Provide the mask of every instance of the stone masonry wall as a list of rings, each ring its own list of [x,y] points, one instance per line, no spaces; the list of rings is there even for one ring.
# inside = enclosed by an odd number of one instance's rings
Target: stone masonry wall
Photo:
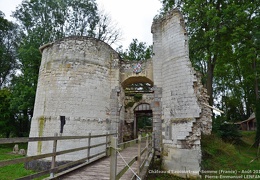
[[[73,136],[88,135],[88,133],[99,134],[116,131],[115,123],[117,114],[116,88],[115,86],[119,86],[119,77],[114,74],[119,74],[119,68],[118,66],[119,56],[110,46],[103,42],[95,39],[83,37],[69,37],[41,47],[42,55],[42,60],[39,73],[38,85],[37,90],[33,117],[31,125],[30,137],[41,137],[52,136],[56,133],[60,133],[60,116],[65,116],[66,123],[64,127],[62,135],[67,136]],[[52,142],[31,142],[28,148],[28,156],[39,154],[47,153],[52,151]],[[70,142],[62,141],[58,142],[58,151],[85,146],[88,140],[75,140]],[[67,155],[58,156],[57,161],[66,161],[75,160],[84,157],[86,153],[82,151],[82,153],[71,153]],[[91,144],[101,143],[105,138],[91,140]],[[102,147],[91,150],[93,151],[101,151]]]
[[[163,17],[154,20],[152,27],[154,42],[153,48],[155,53],[153,57],[154,71],[154,84],[157,86],[162,88],[161,102],[162,112],[161,116],[162,126],[163,165],[165,169],[182,172],[179,176],[199,176],[201,153],[200,142],[202,130],[207,130],[207,134],[211,129],[211,113],[209,113],[208,108],[202,105],[207,102],[207,96],[198,78],[196,73],[193,69],[189,58],[187,33],[184,27],[184,21],[182,15],[178,10],[174,9]],[[208,128],[203,128],[204,126]]]
[[[143,82],[152,84],[153,86],[153,63],[151,59],[147,59],[149,60],[142,61],[124,60],[119,63],[121,63],[120,72],[120,79],[122,83],[120,84],[124,87],[127,85],[135,83],[139,83]],[[134,70],[134,66],[138,63],[142,64],[141,65],[141,69],[142,69],[140,73],[136,73],[132,70]]]
[[[154,146],[157,157],[162,157],[164,169],[178,171],[180,176],[199,176],[201,153],[200,139],[202,133],[211,134],[211,110],[204,104],[208,104],[208,96],[200,81],[199,74],[194,71],[189,58],[187,33],[185,29],[181,13],[175,9],[162,17],[155,19],[152,26],[153,40],[153,54],[152,61],[142,62],[143,71],[137,74],[132,71],[133,62],[122,61],[117,53],[107,44],[94,38],[80,37],[69,37],[40,47],[42,54],[42,60],[39,72],[39,76],[34,109],[34,113],[31,124],[30,137],[41,137],[52,136],[60,131],[61,125],[60,116],[65,116],[66,123],[63,128],[63,133],[58,135],[71,136],[78,136],[91,134],[101,134],[118,132],[119,141],[123,140],[126,123],[131,123],[134,119],[134,107],[139,104],[135,103],[132,109],[125,109],[126,96],[124,90],[127,84],[145,82],[153,85],[153,94],[149,95],[149,99],[144,98],[138,103],[149,103],[153,113],[153,120]],[[28,148],[28,156],[52,152],[52,142],[39,142],[30,142]],[[88,142],[84,140],[75,140],[71,141],[59,141],[57,151],[85,146]],[[75,160],[85,157],[86,151],[82,151],[56,157],[58,162]],[[91,140],[91,145],[105,142],[105,138]],[[91,149],[91,153],[103,151],[105,147]],[[29,164],[28,168],[34,166]]]

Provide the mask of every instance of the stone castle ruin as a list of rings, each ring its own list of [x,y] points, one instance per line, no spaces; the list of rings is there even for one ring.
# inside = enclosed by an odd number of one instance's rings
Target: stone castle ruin
[[[42,57],[40,69],[33,117],[31,125],[30,137],[41,137],[52,136],[57,132],[64,136],[81,136],[91,134],[101,134],[117,132],[120,141],[136,138],[137,133],[145,128],[138,127],[141,121],[139,117],[146,117],[150,122],[149,130],[153,130],[156,155],[162,158],[163,166],[166,170],[180,171],[198,175],[200,169],[201,153],[200,139],[202,133],[207,134],[211,133],[211,110],[208,106],[208,96],[200,81],[200,77],[193,69],[189,58],[187,33],[185,29],[183,17],[178,10],[173,10],[163,17],[154,20],[152,27],[153,41],[153,50],[154,54],[151,60],[134,62],[121,59],[118,53],[107,44],[97,39],[85,37],[68,37],[41,47]],[[51,152],[52,142],[29,142],[28,156]],[[70,142],[62,141],[57,150],[63,150],[87,144],[82,140]],[[56,161],[69,161],[81,158],[81,153],[58,156]],[[98,139],[95,141],[103,141]]]

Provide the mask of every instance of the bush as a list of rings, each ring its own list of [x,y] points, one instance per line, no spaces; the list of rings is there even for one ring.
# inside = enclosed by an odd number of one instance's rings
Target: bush
[[[134,97],[134,101],[136,102],[140,102],[138,101],[142,100],[142,94],[135,94]]]
[[[240,139],[242,136],[239,131],[237,126],[233,124],[230,124],[224,123],[220,125],[218,131],[217,130],[217,135],[223,140],[226,142],[237,143],[241,140]]]
[[[213,121],[213,125],[212,130],[214,134],[215,134],[223,140],[223,141],[233,143],[239,143],[242,136],[239,131],[238,128],[239,127],[231,122],[228,122],[225,116],[217,116]]]

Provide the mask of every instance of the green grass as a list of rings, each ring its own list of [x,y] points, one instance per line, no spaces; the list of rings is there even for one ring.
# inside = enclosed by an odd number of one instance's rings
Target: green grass
[[[17,164],[1,167],[0,170],[0,179],[3,180],[11,180],[16,179],[20,177],[26,176],[34,173],[34,172],[30,170],[26,170],[23,163],[19,163],[21,164]],[[12,151],[14,144],[9,144],[5,145],[0,145],[0,161],[12,159],[24,157],[22,155],[12,154]],[[27,144],[19,144],[19,149],[27,149]]]
[[[215,170],[219,172],[219,170],[236,170],[238,173],[228,173],[223,175],[232,175],[230,176],[239,175],[250,175],[247,173],[243,174],[241,170],[255,170],[259,170],[259,165],[260,161],[255,159],[257,155],[257,148],[253,147],[252,145],[254,141],[255,132],[242,132],[242,137],[240,142],[236,144],[228,143],[224,142],[219,138],[213,135],[207,136],[202,137],[202,151],[203,155],[202,164],[202,170]],[[213,174],[208,174],[204,173],[206,174],[202,174],[205,178],[205,175],[215,175]],[[260,175],[260,172],[255,174]]]

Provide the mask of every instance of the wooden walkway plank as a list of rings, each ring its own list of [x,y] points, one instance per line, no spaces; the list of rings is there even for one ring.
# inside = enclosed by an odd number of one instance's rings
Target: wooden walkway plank
[[[110,176],[110,157],[106,157],[99,160],[79,169],[59,177],[56,179],[69,180],[108,180]],[[127,163],[135,156],[137,156],[137,143],[135,146],[129,147],[120,152],[120,153]],[[125,164],[119,154],[117,154],[117,173],[124,168]],[[120,179],[124,180],[128,180],[132,178],[134,174],[133,173],[129,168],[127,171]],[[136,173],[137,171],[137,162],[134,162],[134,163],[131,167]],[[144,149],[146,144],[142,142],[141,144],[141,148]],[[143,160],[145,158],[145,154],[144,152],[141,159]]]

